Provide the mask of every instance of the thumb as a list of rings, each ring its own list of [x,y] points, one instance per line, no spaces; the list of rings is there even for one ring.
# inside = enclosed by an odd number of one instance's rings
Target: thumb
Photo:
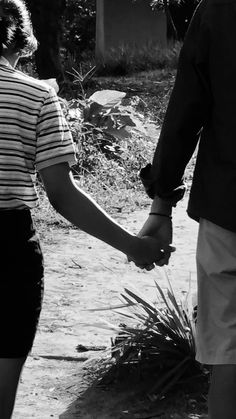
[[[163,247],[164,252],[168,252],[171,253],[176,251],[176,247],[171,244],[170,245],[164,246]]]

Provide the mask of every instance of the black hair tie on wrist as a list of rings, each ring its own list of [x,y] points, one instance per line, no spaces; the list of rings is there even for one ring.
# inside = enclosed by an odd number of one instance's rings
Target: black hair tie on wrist
[[[172,216],[170,215],[165,214],[161,213],[154,212],[150,212],[149,215],[153,215],[162,216],[172,219]]]

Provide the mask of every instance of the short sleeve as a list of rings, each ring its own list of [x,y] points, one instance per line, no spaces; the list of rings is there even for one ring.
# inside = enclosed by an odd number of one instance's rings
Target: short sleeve
[[[35,166],[38,171],[46,167],[63,162],[67,162],[71,165],[76,164],[75,149],[73,142],[72,136],[65,118],[63,114],[62,109],[57,96],[53,89],[50,89],[47,93],[47,95],[41,108],[40,114],[38,118],[36,133],[36,138],[37,142],[36,149]]]

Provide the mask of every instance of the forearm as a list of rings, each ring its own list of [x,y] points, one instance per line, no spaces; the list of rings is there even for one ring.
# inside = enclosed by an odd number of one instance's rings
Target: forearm
[[[58,212],[69,221],[87,233],[103,241],[126,254],[131,255],[137,243],[137,238],[126,230],[117,224],[95,201],[83,191],[79,187],[71,176],[71,181],[63,185],[59,193],[57,194],[57,198],[52,200],[51,203]]]
[[[157,195],[167,201],[171,200],[175,204],[184,194],[184,184],[183,180],[185,169],[195,150],[200,136],[201,130],[207,123],[211,112],[212,100],[210,88],[208,81],[208,48],[207,50],[208,38],[200,24],[199,12],[198,12],[189,28],[180,56],[177,74],[174,86],[167,109],[163,125],[154,156],[152,164],[147,165],[140,173],[142,181],[149,196],[152,198]]]

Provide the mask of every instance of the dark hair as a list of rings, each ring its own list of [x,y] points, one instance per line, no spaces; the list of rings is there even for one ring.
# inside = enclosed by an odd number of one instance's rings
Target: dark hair
[[[37,41],[33,33],[33,30],[29,12],[23,0],[0,0],[0,55],[2,55],[4,49],[12,48],[13,51],[18,52],[22,56],[27,56],[32,54],[37,48]]]

